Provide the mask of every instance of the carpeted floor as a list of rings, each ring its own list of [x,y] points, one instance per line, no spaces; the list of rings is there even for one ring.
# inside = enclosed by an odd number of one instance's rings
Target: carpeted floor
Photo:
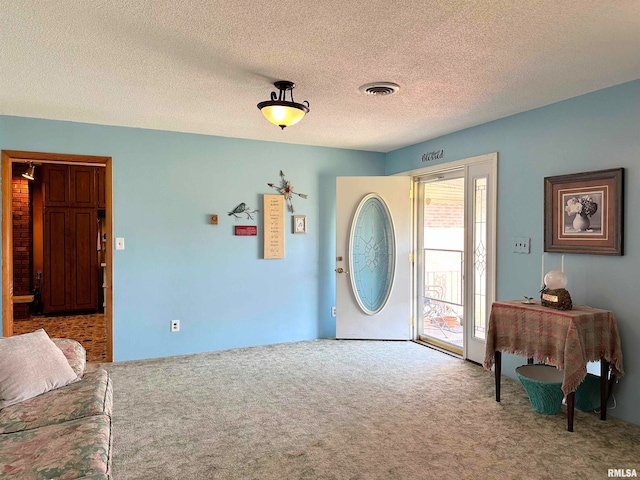
[[[531,409],[521,384],[503,376],[501,404],[494,401],[493,374],[473,365],[410,342],[386,342],[319,340],[151,360],[105,364],[114,381],[113,433],[114,437],[113,479],[253,479],[268,480],[305,479],[400,480],[423,479],[567,479],[605,479],[610,468],[634,468],[640,472],[640,427],[612,418],[602,423],[594,413],[576,412],[575,433],[566,432],[566,410],[555,416],[540,415]]]

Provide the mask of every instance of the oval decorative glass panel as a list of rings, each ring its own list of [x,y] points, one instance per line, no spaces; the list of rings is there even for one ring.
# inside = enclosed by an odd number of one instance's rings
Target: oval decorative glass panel
[[[363,312],[369,315],[373,315],[381,311],[387,303],[393,285],[396,262],[396,247],[395,230],[390,212],[385,201],[377,194],[372,193],[365,196],[356,209],[352,223],[349,242],[349,252],[352,288],[357,302]]]

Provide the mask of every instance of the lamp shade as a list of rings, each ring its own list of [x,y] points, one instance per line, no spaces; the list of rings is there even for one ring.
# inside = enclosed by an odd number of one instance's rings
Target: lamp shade
[[[262,102],[262,104],[273,104],[260,107],[263,114],[270,122],[283,128],[296,124],[303,118],[308,111],[306,106],[299,104],[295,104],[292,102],[281,102],[275,101],[271,102]]]
[[[25,178],[32,181],[34,180],[35,167],[33,163],[30,163],[28,168],[27,169],[21,176]]]
[[[283,129],[299,122],[309,111],[309,106],[308,102],[300,103],[294,102],[292,91],[295,86],[294,83],[287,81],[279,81],[274,83],[279,92],[278,96],[273,91],[271,95],[271,100],[258,103],[257,107],[259,108],[267,120]],[[286,91],[290,92],[291,102],[285,99]]]
[[[544,278],[544,282],[547,287],[553,290],[558,289],[562,289],[566,288],[567,284],[567,277],[564,273],[560,271],[555,270],[547,273]]]

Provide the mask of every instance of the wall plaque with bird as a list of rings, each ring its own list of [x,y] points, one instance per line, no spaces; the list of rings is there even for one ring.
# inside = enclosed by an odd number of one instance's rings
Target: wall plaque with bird
[[[228,216],[233,216],[237,219],[241,218],[241,215],[245,214],[248,219],[253,220],[255,215],[260,210],[252,210],[243,202],[236,206],[232,211],[228,212]]]

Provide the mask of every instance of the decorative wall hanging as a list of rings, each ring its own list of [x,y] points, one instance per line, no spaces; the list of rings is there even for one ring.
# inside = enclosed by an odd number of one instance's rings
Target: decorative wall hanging
[[[247,219],[253,220],[254,219],[253,215],[259,212],[259,210],[251,210],[245,203],[241,203],[235,207],[232,211],[228,212],[228,216],[233,216],[237,219],[241,218],[241,215],[244,214],[246,215]]]
[[[234,234],[237,236],[257,236],[257,226],[235,226],[234,230]]]
[[[263,255],[265,259],[279,259],[285,257],[284,242],[285,237],[284,230],[284,197],[281,195],[273,195],[265,194],[263,198],[263,207],[264,251]]]
[[[623,255],[623,201],[624,168],[606,170],[548,177],[544,179],[545,188],[544,195],[544,251],[549,252],[613,255]]]
[[[286,180],[283,172],[281,169],[280,173],[281,179],[281,187],[271,183],[266,184],[270,187],[274,188],[280,192],[284,197],[287,201],[291,213],[295,212],[292,202],[292,195],[296,195],[304,199],[308,197],[307,195],[295,192],[293,187],[290,182]]]
[[[444,156],[444,151],[442,148],[441,150],[428,152],[423,154],[422,157],[422,162],[427,162],[443,158]]]
[[[294,215],[293,218],[293,233],[296,234],[302,234],[307,232],[307,221],[306,216],[300,215]]]
[[[216,214],[211,214],[210,217],[210,224],[214,225],[218,225],[218,215]]]

